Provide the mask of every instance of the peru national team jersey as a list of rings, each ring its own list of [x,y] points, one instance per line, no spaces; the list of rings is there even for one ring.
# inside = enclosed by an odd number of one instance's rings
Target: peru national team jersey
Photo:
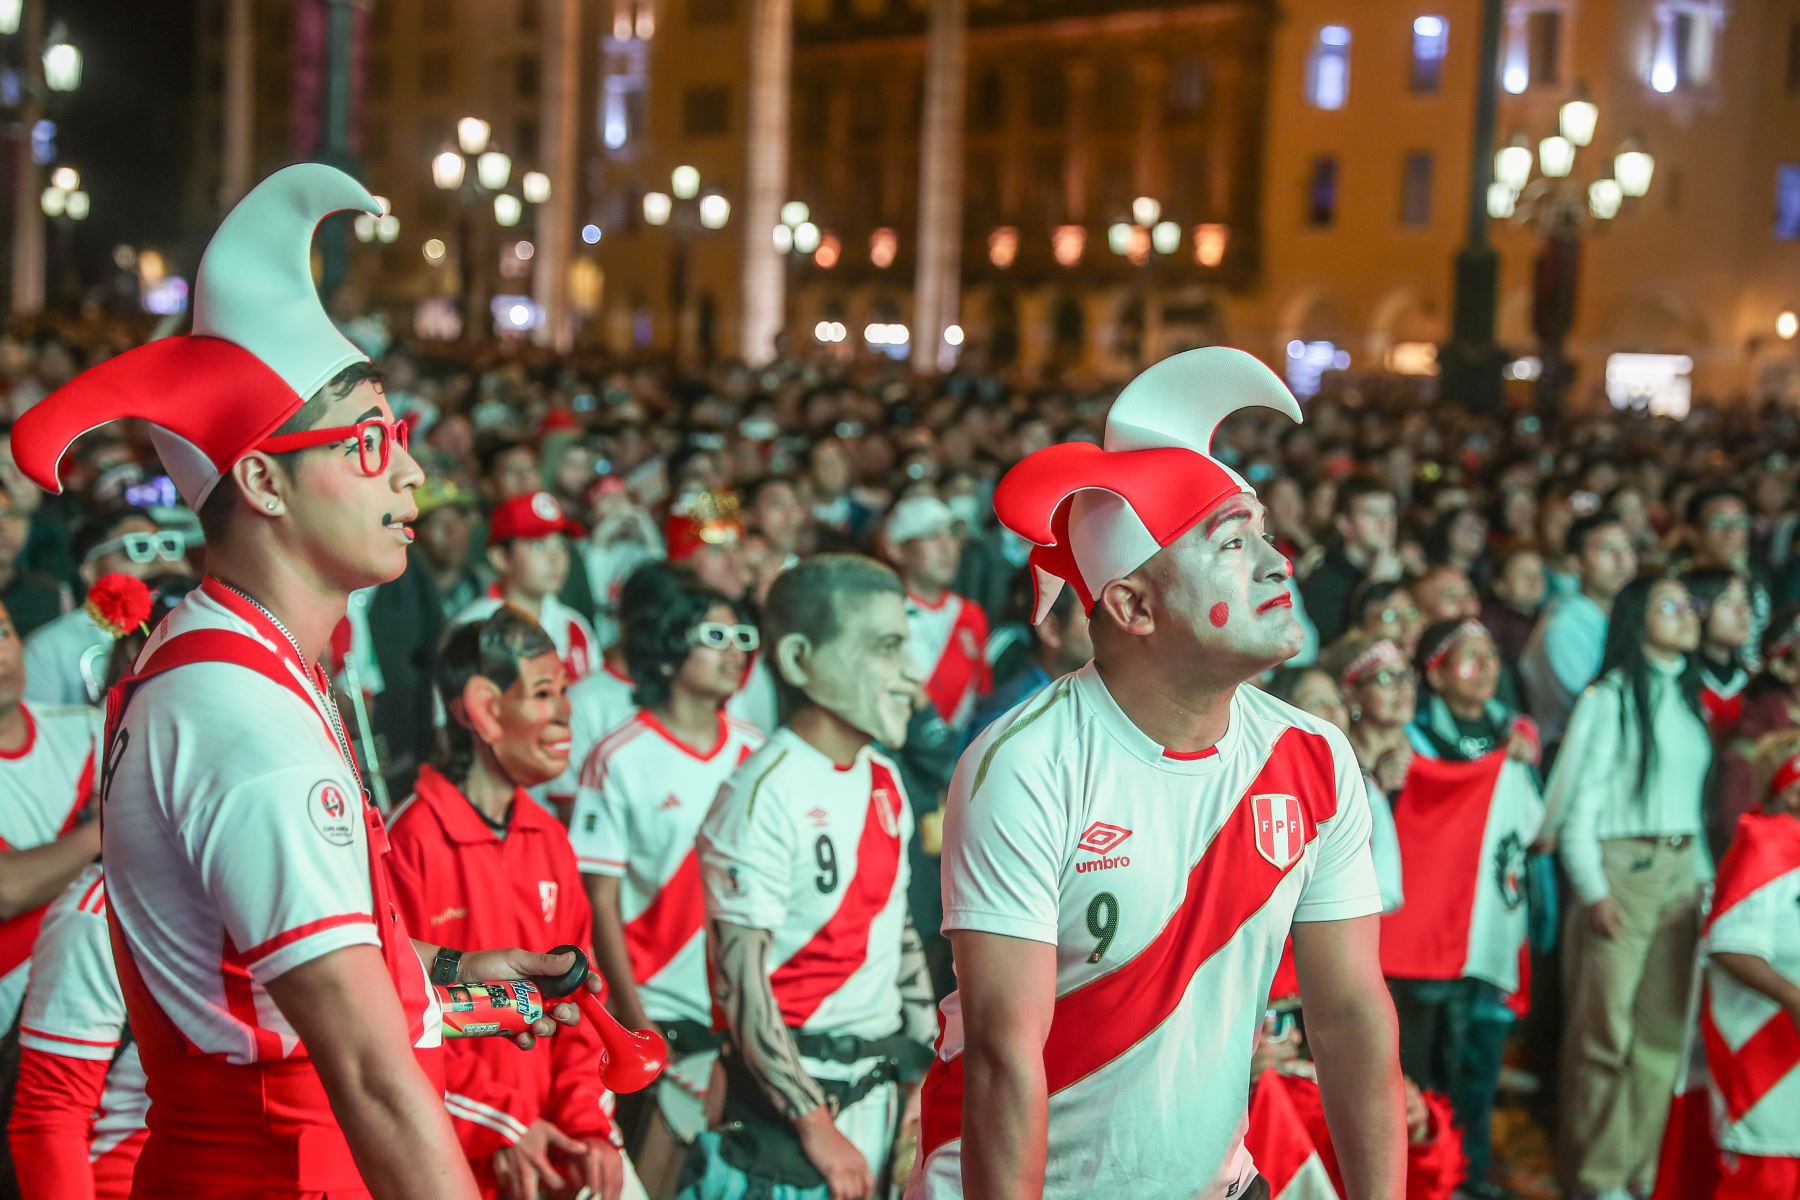
[[[26,728],[26,742],[17,752],[0,752],[0,850],[26,850],[51,843],[75,828],[92,794],[101,718],[97,710],[85,707],[20,705]],[[33,944],[47,909],[38,908],[0,923],[0,1031],[11,1027],[25,990]]]
[[[771,987],[785,1024],[790,1028],[874,1039],[901,1029],[899,974],[908,877],[907,847],[914,825],[897,766],[868,746],[843,770],[789,729],[781,728],[729,778],[702,827],[698,846],[708,919],[772,932]]]
[[[536,620],[550,638],[567,672],[570,684],[581,680],[600,667],[601,653],[597,638],[589,622],[578,611],[562,603],[554,596],[546,596],[541,602]],[[486,596],[472,602],[455,617],[452,624],[459,625],[484,619],[499,609],[504,602],[495,588]]]
[[[941,718],[953,728],[962,729],[973,713],[977,697],[993,690],[990,669],[985,654],[989,629],[986,615],[978,604],[947,590],[935,606],[912,594],[907,595],[908,650],[925,679],[925,690]]]
[[[571,750],[568,765],[563,774],[544,787],[549,799],[566,801],[574,799],[582,769],[599,741],[629,719],[637,709],[632,699],[633,685],[629,677],[602,663],[596,671],[570,686],[567,692],[570,709]]]
[[[655,1020],[711,1021],[705,961],[704,908],[697,838],[701,824],[726,781],[764,742],[761,733],[721,711],[713,744],[701,751],[682,743],[649,711],[641,710],[597,745],[583,768],[571,820],[571,838],[581,872],[620,878],[620,907],[631,968],[645,1011]]]
[[[1056,1007],[1044,1051],[1048,1088],[1048,1156],[1043,1196],[1055,1200],[1118,1194],[1151,1200],[1220,1200],[1241,1195],[1256,1173],[1244,1144],[1251,1051],[1291,923],[1374,916],[1382,908],[1370,851],[1370,815],[1360,771],[1348,742],[1338,730],[1247,685],[1235,691],[1227,732],[1211,750],[1190,757],[1167,754],[1122,713],[1091,662],[998,719],[962,756],[948,796],[943,851],[944,927],[1051,943],[1057,950]],[[939,1054],[924,1085],[921,1154],[926,1159],[911,1194],[936,1199],[960,1195],[963,1027],[958,994],[943,1002]]]
[[[20,1022],[20,1042],[24,1048],[68,1058],[109,1064],[91,1132],[88,1157],[96,1162],[143,1132],[149,1103],[144,1074],[135,1042],[119,1049],[127,1031],[126,1007],[114,964],[106,914],[106,894],[100,866],[92,864],[51,905],[41,928],[32,974]]]
[[[265,618],[216,580],[207,579],[155,629],[140,660],[140,667],[174,637],[194,630],[225,630],[264,643],[296,682],[293,688],[230,661],[198,661],[147,679],[127,706],[113,744],[114,761],[104,803],[103,839],[108,903],[145,991],[194,1053],[237,1065],[306,1057],[305,1047],[265,990],[265,984],[293,968],[347,946],[383,944],[374,909],[370,835],[386,836],[366,821],[359,789],[316,704],[302,697],[310,685],[293,649]],[[397,979],[416,1047],[437,1046],[442,1021],[417,959],[418,985]]]

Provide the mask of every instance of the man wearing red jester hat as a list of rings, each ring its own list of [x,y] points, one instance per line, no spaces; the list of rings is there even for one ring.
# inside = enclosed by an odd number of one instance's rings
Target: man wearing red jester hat
[[[280,170],[249,193],[221,224],[196,273],[194,334],[153,342],[91,369],[36,405],[12,430],[12,452],[26,477],[55,492],[62,455],[79,435],[116,418],[146,419],[163,465],[207,531],[209,576],[156,628],[131,673],[110,693],[101,779],[108,910],[117,968],[152,1099],[148,1137],[134,1180],[133,1197],[475,1197],[475,1188],[444,1107],[435,1051],[441,1035],[430,980],[500,978],[567,971],[569,959],[512,950],[462,954],[411,940],[390,900],[381,815],[371,806],[319,659],[355,590],[393,579],[404,570],[420,474],[371,366],[326,318],[311,280],[310,245],[317,224],[335,211],[379,211],[368,191],[335,168],[306,163]],[[560,1005],[557,1020],[579,1020],[574,1005]]]
[[[1289,592],[1291,568],[1265,534],[1265,510],[1243,479],[1210,454],[1216,426],[1235,410],[1258,405],[1300,419],[1297,402],[1266,366],[1239,350],[1209,347],[1168,358],[1134,379],[1109,411],[1103,446],[1064,443],[1032,454],[1007,473],[994,495],[1000,523],[1031,542],[1038,620],[1066,583],[1090,613],[1094,660],[999,718],[964,754],[949,792],[943,848],[944,927],[953,944],[959,990],[942,1004],[942,1037],[924,1087],[920,1163],[909,1194],[916,1199],[1129,1196],[1143,1200],[1245,1200],[1269,1195],[1244,1144],[1251,1057],[1269,989],[1289,931],[1327,1115],[1351,1200],[1398,1200],[1404,1189],[1405,1128],[1394,1014],[1380,975],[1377,944],[1380,898],[1370,852],[1370,811],[1352,749],[1338,729],[1244,684],[1295,653],[1303,643]]]

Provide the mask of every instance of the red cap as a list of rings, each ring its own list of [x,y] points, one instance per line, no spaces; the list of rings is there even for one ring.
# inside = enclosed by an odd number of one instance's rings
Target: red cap
[[[537,491],[513,497],[498,505],[491,516],[488,535],[488,545],[492,546],[515,539],[535,539],[558,534],[580,537],[585,533],[584,527],[566,516],[560,503],[549,492]]]

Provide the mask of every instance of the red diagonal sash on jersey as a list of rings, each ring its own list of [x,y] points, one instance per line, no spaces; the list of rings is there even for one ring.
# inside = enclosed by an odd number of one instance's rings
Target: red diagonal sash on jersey
[[[837,990],[866,960],[870,926],[891,899],[900,859],[899,818],[900,791],[889,772],[878,763],[871,763],[871,794],[857,851],[855,872],[836,911],[812,938],[771,974],[771,987],[787,1026],[803,1026],[827,996]]]
[[[1706,1043],[1709,1067],[1732,1121],[1738,1121],[1751,1107],[1800,1065],[1800,1031],[1791,1015],[1780,1010],[1734,1051],[1713,1020],[1710,992],[1702,1005],[1701,1033]],[[1730,846],[1719,866],[1715,899],[1705,927],[1709,934],[1717,919],[1753,893],[1800,867],[1800,821],[1788,814],[1752,813],[1742,817]]]
[[[1439,980],[1459,979],[1469,959],[1470,924],[1479,885],[1487,865],[1481,861],[1482,846],[1505,753],[1496,752],[1465,763],[1414,756],[1393,807],[1396,835],[1400,844],[1405,906],[1381,918],[1381,973],[1388,978]]]
[[[698,850],[689,852],[646,909],[624,927],[632,977],[641,985],[659,972],[704,928],[704,898]]]
[[[0,976],[6,975],[28,960],[49,902],[36,908],[0,923]],[[73,803],[60,826],[58,836],[66,835],[76,827],[82,811],[90,799],[93,788],[94,754],[90,749],[78,779]],[[0,838],[0,850],[15,849]]]
[[[1157,938],[1122,966],[1057,998],[1044,1052],[1048,1091],[1054,1095],[1128,1052],[1174,1013],[1198,969],[1265,905],[1298,856],[1281,870],[1259,853],[1252,795],[1283,794],[1299,798],[1305,822],[1304,844],[1317,838],[1319,824],[1336,816],[1338,800],[1330,746],[1322,736],[1291,727],[1278,739],[1268,759],[1188,875],[1185,896]],[[925,1082],[921,1155],[960,1136],[963,1072],[961,1055],[950,1061],[934,1060]]]

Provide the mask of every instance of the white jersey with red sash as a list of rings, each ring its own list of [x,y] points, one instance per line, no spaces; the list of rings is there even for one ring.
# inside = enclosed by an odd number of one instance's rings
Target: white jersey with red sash
[[[1152,741],[1123,713],[1090,662],[1000,718],[965,751],[950,788],[943,838],[944,927],[1046,942],[1057,949],[1056,1001],[1044,1054],[1048,1091],[1048,1155],[1043,1196],[1055,1200],[1121,1195],[1143,1200],[1220,1200],[1241,1195],[1257,1174],[1244,1144],[1251,1055],[1283,945],[1295,921],[1337,921],[1380,913],[1381,901],[1370,851],[1370,811],[1354,753],[1339,730],[1247,685],[1234,693],[1226,734],[1206,753],[1174,755]],[[941,1005],[942,1033],[923,1093],[920,1170],[909,1195],[960,1197],[964,1029],[958,994]]]
[[[912,815],[895,764],[868,746],[843,770],[793,732],[783,727],[731,775],[701,827],[698,847],[707,918],[772,932],[771,987],[785,1024],[794,1029],[878,1040],[901,1028],[899,973],[908,876],[906,845],[912,835]]]
[[[987,618],[979,604],[947,590],[935,605],[909,593],[907,597],[908,651],[925,679],[925,690],[942,720],[959,730],[971,718],[977,697],[992,690],[991,672],[985,654],[989,629]]]
[[[711,1021],[705,957],[705,912],[697,837],[702,823],[725,782],[764,742],[761,733],[720,711],[713,744],[699,749],[680,741],[651,713],[643,709],[596,745],[583,768],[569,832],[581,872],[620,878],[620,907],[631,968],[645,1011],[655,1020]]]
[[[1745,986],[1713,962],[1708,966],[1701,1020],[1719,1147],[1730,1152],[1763,1157],[1800,1157],[1800,1027],[1775,1001]],[[1703,934],[1707,953],[1737,953],[1763,959],[1790,982],[1800,986],[1800,817],[1753,812],[1742,817],[1734,838],[1719,867],[1714,902]]]
[[[563,774],[544,787],[549,800],[566,803],[573,801],[583,768],[598,742],[630,718],[637,709],[633,701],[633,684],[629,676],[602,662],[595,671],[572,685],[567,692],[570,709],[571,752],[568,764]]]
[[[589,622],[576,610],[563,604],[554,596],[545,596],[535,619],[552,641],[572,683],[580,680],[599,668],[601,653],[598,640]],[[451,622],[458,625],[483,619],[495,612],[504,602],[496,585],[486,596],[471,602]]]
[[[25,744],[16,752],[0,752],[0,850],[26,850],[51,843],[75,828],[93,792],[101,720],[98,711],[87,707],[35,706],[20,703],[26,730]],[[32,949],[47,905],[0,922],[0,1033],[11,1028],[24,994]]]
[[[118,970],[148,1080],[150,1136],[137,1170],[142,1194],[216,1197],[363,1190],[361,1178],[305,1048],[265,990],[265,984],[295,967],[346,946],[379,945],[388,971],[368,986],[397,989],[421,1063],[435,1076],[441,1027],[432,989],[389,896],[382,819],[362,796],[354,768],[340,749],[321,671],[305,666],[288,636],[253,602],[209,577],[154,630],[134,672],[109,697],[103,818],[108,904]],[[345,997],[344,1019],[356,1020],[356,997]]]
[[[1542,822],[1543,804],[1528,770],[1501,750],[1468,762],[1414,756],[1393,810],[1405,902],[1383,918],[1381,936],[1382,972],[1388,978],[1435,980],[1478,978],[1510,994],[1519,988],[1519,955],[1527,934],[1526,853]]]

